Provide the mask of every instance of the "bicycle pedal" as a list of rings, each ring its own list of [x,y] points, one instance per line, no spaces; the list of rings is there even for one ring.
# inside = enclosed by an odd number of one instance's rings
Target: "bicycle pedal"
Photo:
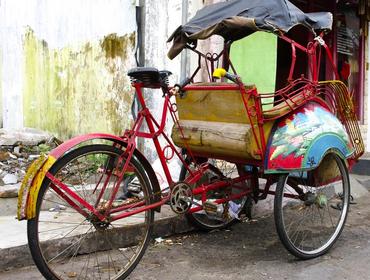
[[[203,209],[208,213],[212,213],[216,214],[218,209],[218,204],[214,203],[210,201],[205,201],[203,204]]]
[[[225,209],[223,205],[222,204],[218,204],[208,200],[203,203],[203,208],[207,215],[212,216],[216,218],[221,219],[225,217]]]

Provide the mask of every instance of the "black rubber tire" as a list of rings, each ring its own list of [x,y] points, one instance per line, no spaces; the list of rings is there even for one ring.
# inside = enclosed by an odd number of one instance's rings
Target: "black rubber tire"
[[[283,199],[284,189],[289,177],[289,174],[285,174],[280,176],[277,184],[274,205],[274,216],[276,229],[279,237],[282,243],[289,252],[298,258],[303,260],[315,258],[324,254],[332,247],[340,235],[344,227],[349,208],[350,190],[350,186],[348,172],[347,168],[342,159],[337,154],[333,153],[325,156],[332,156],[337,164],[343,183],[343,191],[341,200],[343,204],[339,218],[333,233],[326,243],[314,250],[310,251],[301,249],[297,246],[291,240],[288,235],[287,228],[291,229],[291,226],[286,226],[284,221],[283,206]],[[329,211],[333,207],[327,207]],[[298,224],[302,224],[301,220]]]
[[[54,274],[46,262],[40,247],[38,236],[38,219],[40,212],[40,205],[47,189],[49,188],[50,180],[46,176],[43,182],[37,199],[36,214],[35,218],[28,220],[27,231],[29,246],[33,260],[41,273],[47,279],[53,280],[68,279],[71,277],[61,278]],[[112,146],[96,144],[96,145],[83,146],[68,153],[56,161],[56,162],[51,168],[49,172],[54,175],[71,161],[84,155],[94,152],[99,152],[111,154],[115,156],[121,155],[123,151]],[[146,225],[146,234],[140,250],[132,264],[123,272],[120,272],[120,275],[111,279],[125,279],[139,263],[148,246],[152,236],[154,217],[154,210],[148,210]],[[145,189],[145,198],[150,203],[153,197],[150,180],[142,165],[134,155],[129,163],[134,167],[141,178],[142,188]]]
[[[227,228],[233,225],[238,222],[239,222],[239,220],[235,218],[225,223],[221,223],[216,225],[213,225],[202,222],[195,217],[196,213],[186,213],[185,215],[190,224],[191,224],[196,228],[202,231],[207,232],[214,230],[218,230]],[[183,166],[182,166],[179,177],[179,181],[181,181],[185,180],[187,173],[187,169]],[[245,209],[245,205],[247,201],[247,197],[242,204],[241,208],[241,212],[246,210]],[[206,159],[202,159],[206,161],[208,160]]]

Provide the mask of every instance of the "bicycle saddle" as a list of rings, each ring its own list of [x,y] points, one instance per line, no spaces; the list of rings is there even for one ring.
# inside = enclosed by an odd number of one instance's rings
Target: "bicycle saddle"
[[[158,71],[158,69],[151,67],[138,67],[136,68],[130,69],[128,72],[128,76],[130,77],[132,82],[139,82],[143,84],[143,87],[150,88],[158,88],[158,85],[164,87],[168,86],[168,77],[172,74],[171,72],[166,70]]]

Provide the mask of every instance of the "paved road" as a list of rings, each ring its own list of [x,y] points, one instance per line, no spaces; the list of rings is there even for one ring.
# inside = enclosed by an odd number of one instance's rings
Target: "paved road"
[[[170,238],[172,242],[168,241],[150,247],[139,265],[131,275],[130,279],[141,279],[149,280],[153,279],[170,280],[176,279],[185,280],[204,280],[213,279],[228,280],[251,279],[331,279],[335,280],[344,279],[370,279],[370,193],[358,199],[356,205],[352,206],[346,227],[334,248],[325,256],[310,261],[299,261],[287,253],[279,241],[274,228],[273,218],[269,216],[252,223],[241,223],[233,226],[231,230],[218,231],[206,234],[197,232]],[[42,279],[35,267],[29,267],[21,269],[0,273],[0,280],[20,279],[24,280],[35,279]]]

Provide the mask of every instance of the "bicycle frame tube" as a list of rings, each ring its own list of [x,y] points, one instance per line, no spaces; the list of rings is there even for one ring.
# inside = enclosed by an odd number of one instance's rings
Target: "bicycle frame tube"
[[[129,133],[130,137],[140,137],[145,138],[152,139],[158,156],[162,166],[167,182],[170,187],[172,186],[174,182],[170,172],[161,146],[158,137],[162,135],[172,150],[177,156],[183,164],[187,166],[185,161],[172,142],[169,138],[164,132],[168,111],[170,111],[171,116],[176,119],[174,112],[171,108],[170,100],[171,96],[169,94],[165,94],[163,107],[162,112],[162,116],[160,124],[156,121],[150,111],[147,107],[143,95],[142,88],[142,84],[138,83],[133,83],[133,87],[135,88],[137,96],[142,108],[138,114],[138,118],[135,123],[132,130]],[[145,120],[149,129],[149,133],[139,131],[144,120]]]
[[[118,214],[110,217],[112,221],[124,218],[150,209],[154,209],[162,205],[169,200],[169,194],[161,199],[157,202],[147,205],[143,202],[131,204],[128,206],[123,206],[112,209],[112,204],[117,194],[132,157],[136,148],[136,138],[140,137],[152,139],[154,144],[170,189],[174,183],[167,164],[166,159],[159,141],[158,137],[163,135],[169,146],[182,162],[187,166],[185,161],[172,142],[164,132],[168,111],[169,109],[172,117],[176,122],[175,110],[171,109],[170,98],[170,94],[166,94],[165,96],[162,114],[162,119],[160,125],[153,117],[146,105],[141,88],[143,86],[139,83],[134,83],[133,85],[139,100],[142,107],[134,124],[131,130],[127,131],[123,137],[123,139],[127,144],[125,151],[118,159],[117,165],[124,164],[118,175],[118,179],[113,189],[112,194],[105,207],[104,212],[98,209],[99,203],[106,188],[107,181],[112,174],[106,173],[109,176],[103,180],[100,178],[94,191],[98,190],[98,185],[102,184],[102,188],[99,193],[97,202],[91,205],[87,202],[74,191],[64,184],[49,172],[46,172],[45,177],[51,180],[51,188],[65,200],[72,207],[84,217],[88,218],[92,215],[96,216],[99,220],[104,221],[111,214],[116,213]],[[149,133],[140,131],[140,130],[145,119],[149,130]],[[189,170],[190,177],[194,177],[192,181],[197,181],[200,177],[199,173],[197,176],[187,167]],[[126,211],[123,213],[117,213],[122,211]],[[204,172],[203,168],[200,172]]]

